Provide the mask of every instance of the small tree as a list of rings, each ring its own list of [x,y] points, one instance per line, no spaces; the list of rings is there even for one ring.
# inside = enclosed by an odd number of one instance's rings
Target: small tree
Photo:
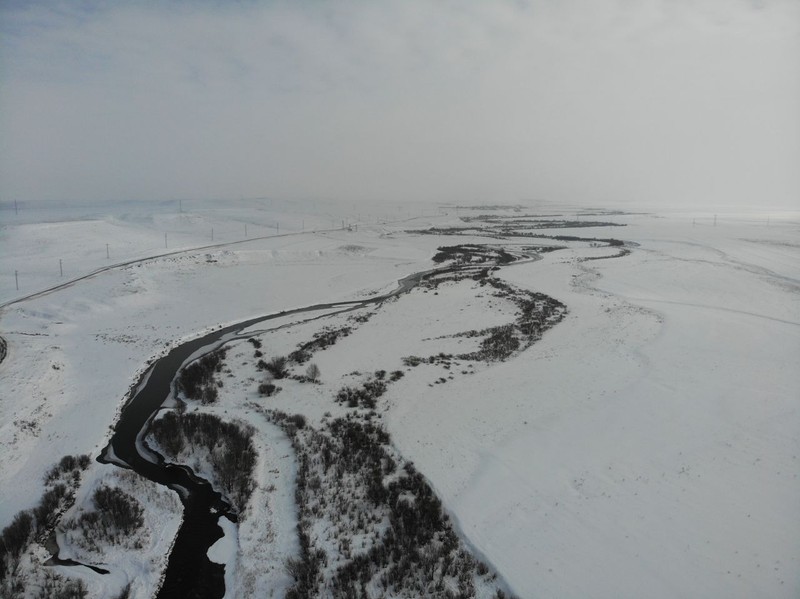
[[[306,376],[311,380],[317,382],[320,376],[320,368],[314,363],[310,363],[306,370]]]

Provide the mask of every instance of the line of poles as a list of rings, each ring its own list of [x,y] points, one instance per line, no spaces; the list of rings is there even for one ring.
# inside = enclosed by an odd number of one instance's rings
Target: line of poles
[[[63,265],[63,258],[58,258],[59,270],[59,276],[63,278],[64,274]],[[16,268],[14,271],[15,281],[15,287],[18,292],[19,290],[19,272]],[[106,255],[106,259],[110,259],[110,243],[105,243]],[[164,232],[164,247],[168,249],[168,233]],[[244,224],[244,237],[248,239],[248,231],[247,224]],[[275,224],[277,234],[279,234],[280,228],[280,223]],[[214,241],[214,229],[212,226],[211,231],[211,240]],[[305,222],[303,219],[302,224],[302,229],[305,230]],[[17,209],[17,203],[15,199],[15,212]]]
[[[19,292],[19,272],[16,268],[14,271],[15,281],[15,288]],[[63,259],[59,258],[59,276],[63,278],[64,274],[63,263]],[[168,233],[164,232],[164,248],[169,249],[169,240]],[[15,215],[19,215],[19,202],[15,198],[14,205]],[[248,225],[244,222],[244,239],[249,238]],[[110,244],[106,242],[106,259],[110,260]],[[179,213],[183,213],[182,199],[178,199],[178,209]],[[280,235],[280,222],[275,223],[276,234]],[[301,230],[305,232],[305,219],[301,220]],[[211,240],[214,241],[214,229],[212,226],[211,231]],[[342,228],[345,229],[345,221],[342,219]],[[269,204],[272,205],[271,198]]]

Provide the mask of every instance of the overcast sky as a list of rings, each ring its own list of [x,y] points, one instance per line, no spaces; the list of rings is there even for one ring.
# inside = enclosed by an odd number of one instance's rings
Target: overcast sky
[[[670,206],[705,205],[800,207],[800,0],[729,0],[335,1],[309,0],[300,2],[0,3],[0,199],[138,199],[243,197],[389,199],[474,202],[543,199],[589,204],[632,202]]]

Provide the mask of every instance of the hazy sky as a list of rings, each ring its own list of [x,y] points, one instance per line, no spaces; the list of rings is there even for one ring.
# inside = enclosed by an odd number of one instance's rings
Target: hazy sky
[[[539,198],[596,204],[632,201],[677,205],[702,204],[800,207],[800,0],[550,0],[514,1],[463,0],[106,3],[5,1],[0,4],[0,199],[87,199],[256,197],[501,201]]]

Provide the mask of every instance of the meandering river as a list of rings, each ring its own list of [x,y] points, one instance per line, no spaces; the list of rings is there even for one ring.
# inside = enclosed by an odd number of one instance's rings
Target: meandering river
[[[235,522],[237,518],[235,511],[209,483],[193,473],[188,467],[166,463],[163,457],[148,447],[144,440],[151,420],[172,396],[176,378],[181,368],[190,361],[231,341],[246,336],[245,331],[260,323],[289,316],[337,309],[350,310],[377,303],[410,290],[434,270],[408,275],[399,281],[396,289],[386,294],[362,300],[325,303],[252,318],[213,331],[175,347],[164,356],[156,360],[142,376],[125,405],[109,442],[98,461],[131,469],[148,479],[176,490],[179,494],[184,507],[184,516],[170,556],[159,598],[183,597],[217,599],[224,596],[224,566],[210,561],[207,554],[209,549],[224,534],[218,523],[220,517],[226,517]]]

